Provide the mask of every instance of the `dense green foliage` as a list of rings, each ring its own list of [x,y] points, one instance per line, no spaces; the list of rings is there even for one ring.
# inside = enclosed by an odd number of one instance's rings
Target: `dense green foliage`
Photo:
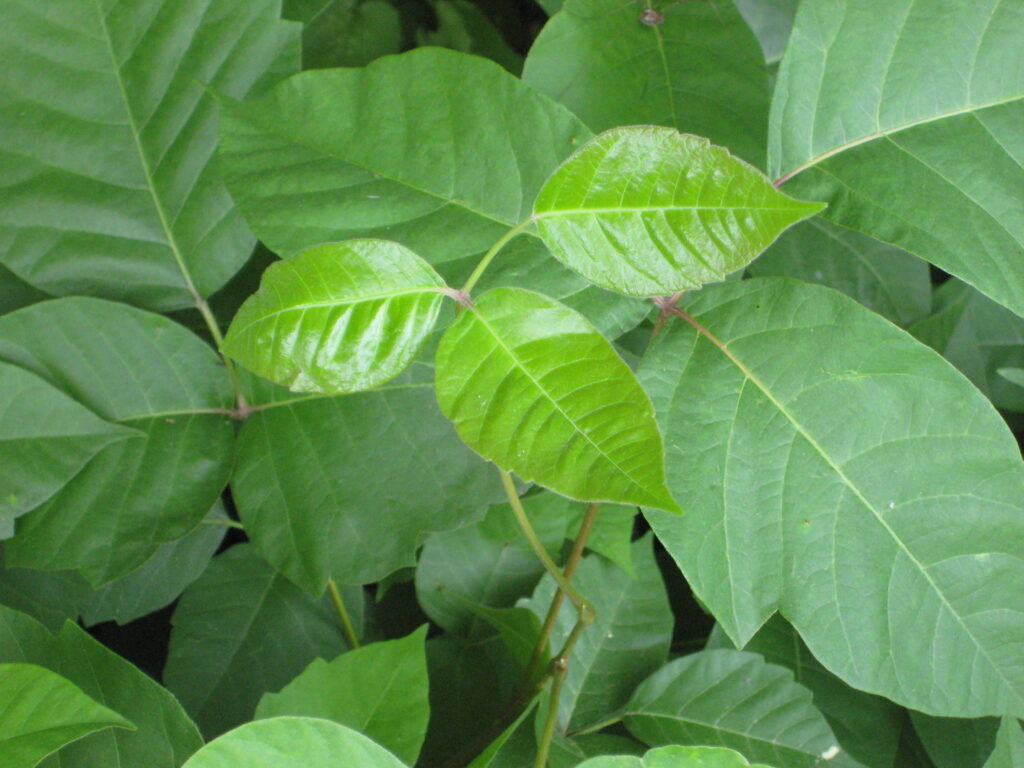
[[[0,0],[0,768],[1008,768],[1024,767],[1024,465],[1016,435],[1024,420],[1024,0],[219,0]]]

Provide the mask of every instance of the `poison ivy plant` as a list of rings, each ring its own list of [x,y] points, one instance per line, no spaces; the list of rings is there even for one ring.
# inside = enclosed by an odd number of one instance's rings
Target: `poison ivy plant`
[[[1024,676],[1024,465],[1014,430],[1024,428],[1024,144],[1020,141],[1024,0],[542,0],[254,0],[0,0],[0,591],[0,764],[49,768],[327,768],[821,768],[1001,768],[1021,764]]]

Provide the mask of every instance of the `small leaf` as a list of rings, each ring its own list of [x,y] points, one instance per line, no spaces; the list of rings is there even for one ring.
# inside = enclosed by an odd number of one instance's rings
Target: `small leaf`
[[[0,767],[5,768],[34,768],[39,761],[66,744],[100,729],[111,727],[134,728],[131,722],[93,700],[68,680],[43,667],[30,664],[2,663],[0,667]]]
[[[504,469],[515,471],[524,481],[540,483],[565,496],[586,501],[607,501],[649,505],[675,512],[681,511],[664,485],[663,447],[648,397],[614,349],[581,315],[549,298],[522,289],[502,288],[483,294],[472,311],[464,312],[444,334],[437,352],[436,392],[443,413],[454,422],[457,432],[469,446]]]
[[[354,240],[313,246],[289,261],[275,263],[265,271],[259,290],[244,303],[232,323],[223,346],[224,352],[258,375],[299,392],[345,393],[374,388],[394,377],[412,363],[436,321],[443,298],[444,280],[424,261],[400,244],[379,240]]]
[[[725,747],[689,747],[672,745],[650,750],[642,757],[616,757],[606,756],[596,757],[579,764],[578,768],[769,768],[761,764],[751,764],[739,753]]]
[[[342,765],[346,768],[406,768],[406,766],[382,747],[353,730],[327,720],[304,717],[280,717],[248,723],[207,744],[188,760],[182,768],[307,768],[336,768]]]
[[[426,732],[429,716],[427,667],[424,647],[426,631],[424,627],[405,638],[375,643],[347,652],[328,662],[317,658],[297,677],[279,692],[264,695],[256,711],[256,719],[288,715],[325,718],[356,729],[411,765],[416,762]]]
[[[775,190],[761,172],[703,138],[652,125],[611,129],[587,143],[552,174],[537,197],[533,212],[541,237],[558,259],[596,284],[634,296],[667,295],[722,279],[729,273],[747,265],[790,226],[823,210],[823,204],[795,200]]]

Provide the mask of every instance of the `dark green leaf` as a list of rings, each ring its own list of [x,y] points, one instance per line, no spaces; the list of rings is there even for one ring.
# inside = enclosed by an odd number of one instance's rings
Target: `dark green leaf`
[[[287,18],[301,21],[304,26],[302,40],[304,69],[365,66],[378,57],[399,52],[402,44],[401,20],[397,9],[384,0],[285,0],[283,14]]]
[[[910,716],[915,730],[924,748],[937,768],[982,768],[995,747],[997,732],[1000,726],[1000,719],[994,717],[974,719],[932,717],[918,712],[911,712]]]
[[[439,46],[477,55],[493,60],[513,74],[519,74],[523,66],[523,57],[512,49],[484,13],[468,0],[437,0],[432,4],[437,18],[437,30],[420,34],[420,44]]]

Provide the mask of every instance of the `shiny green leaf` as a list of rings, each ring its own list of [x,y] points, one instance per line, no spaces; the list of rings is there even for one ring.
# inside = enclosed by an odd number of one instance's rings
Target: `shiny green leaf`
[[[143,438],[142,432],[105,420],[33,373],[13,365],[0,363],[0,539],[13,535],[13,520],[44,502],[66,484],[104,447],[130,438]]]
[[[739,753],[723,747],[705,747],[666,746],[648,751],[643,757],[597,757],[580,764],[578,768],[769,768],[762,764],[751,764]]]
[[[1018,63],[1024,16],[1017,0],[937,3],[933,0],[811,0],[801,2],[775,91],[770,126],[769,175],[787,182],[784,189],[802,197],[828,201],[828,219],[899,246],[956,275],[1019,314],[1024,314],[1024,208],[1020,204],[1020,191],[1024,186],[1024,138],[1018,127],[1024,117],[1024,71]]]
[[[243,304],[232,323],[222,349],[252,372],[298,392],[344,393],[373,388],[393,378],[412,363],[436,321],[443,298],[444,280],[427,264],[400,244],[379,240],[356,240],[313,246],[289,261],[275,263],[265,271],[258,291]]]
[[[347,768],[406,768],[406,766],[385,749],[353,730],[323,719],[304,717],[280,717],[248,723],[207,744],[186,762],[183,768],[302,768],[336,768],[340,762]]]
[[[777,609],[794,625],[818,661],[852,686],[929,713],[965,717],[1007,712],[1024,713],[1024,670],[1018,662],[1024,649],[1024,466],[1016,440],[987,400],[938,355],[880,317],[834,291],[793,281],[765,278],[726,284],[703,291],[685,306],[694,325],[677,318],[648,351],[640,373],[666,431],[668,479],[677,498],[687,499],[690,513],[682,518],[648,510],[647,518],[696,591],[737,645],[743,645]]]
[[[629,731],[647,744],[718,745],[735,749],[747,758],[780,768],[816,768],[823,759],[836,766],[857,766],[842,753],[825,719],[814,707],[810,692],[795,682],[791,671],[766,663],[759,655],[730,650],[705,650],[671,662],[639,685],[626,707],[624,721]]]
[[[173,2],[166,0],[49,0],[43,3],[4,0],[0,5],[0,60],[0,132],[5,138],[0,160],[0,261],[24,280],[53,295],[94,294],[161,310],[187,307],[221,287],[249,257],[254,241],[211,162],[216,144],[217,104],[204,85],[239,98],[298,68],[298,26],[279,21],[280,0]]]
[[[759,171],[703,138],[653,126],[636,126],[609,130],[586,144],[550,176],[537,198],[534,214],[540,236],[558,259],[594,283],[633,296],[666,295],[723,279],[727,274],[747,265],[788,227],[822,210],[822,204],[797,201],[777,191]]]
[[[0,317],[0,360],[26,369],[103,419],[138,431],[145,439],[129,439],[106,446],[50,500],[18,519],[17,535],[5,545],[6,565],[51,570],[75,569],[96,588],[127,574],[145,562],[164,543],[177,540],[194,528],[213,506],[227,482],[232,462],[234,427],[227,411],[235,405],[221,359],[196,336],[167,318],[120,304],[84,297],[41,302]]]
[[[98,730],[111,727],[132,728],[131,722],[96,702],[63,677],[37,665],[4,663],[0,665],[0,731],[0,767],[5,768],[33,768],[45,757],[66,744]]]
[[[493,289],[478,299],[471,311],[463,312],[443,337],[437,352],[437,396],[443,413],[454,422],[458,434],[473,449],[502,468],[516,472],[525,482],[538,482],[567,497],[581,500],[646,504],[675,512],[681,511],[664,486],[663,447],[648,398],[615,350],[581,315],[551,299],[519,288]]]
[[[258,719],[289,715],[324,718],[352,728],[370,738],[410,765],[415,763],[425,736],[429,715],[427,667],[424,646],[427,631],[424,627],[405,638],[373,643],[343,654],[329,662],[317,658],[297,677],[279,692],[264,695],[255,711]]]
[[[572,0],[548,22],[530,48],[522,79],[569,107],[594,131],[641,123],[671,127],[705,137],[759,167],[764,167],[769,103],[768,79],[758,42],[732,2],[685,2],[659,3],[652,23],[643,23],[644,9],[640,3],[625,3],[618,0]]]

